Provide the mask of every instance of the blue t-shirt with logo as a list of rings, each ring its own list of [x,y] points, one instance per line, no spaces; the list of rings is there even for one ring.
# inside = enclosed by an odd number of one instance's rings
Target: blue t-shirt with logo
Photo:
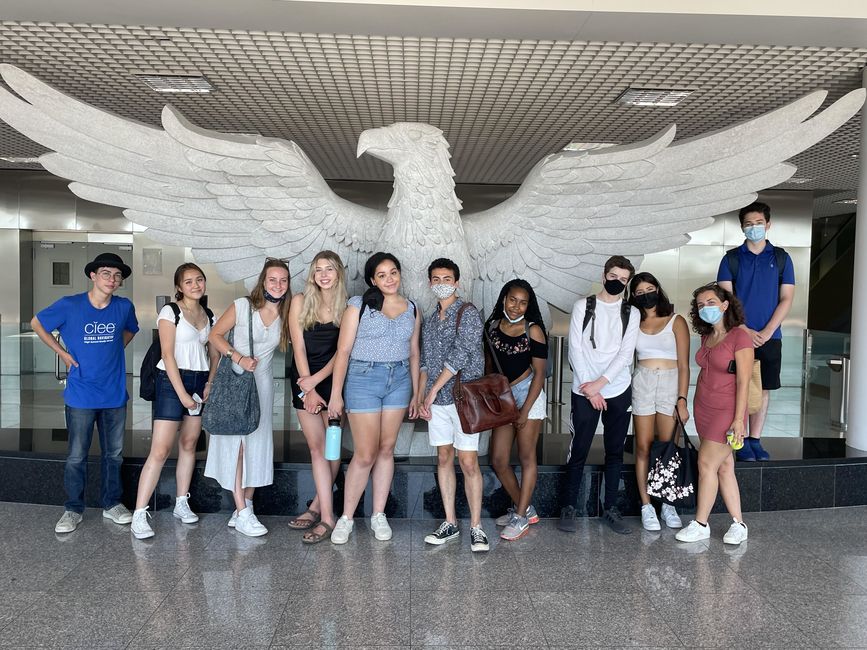
[[[734,287],[736,295],[743,304],[747,327],[756,331],[763,329],[770,320],[779,303],[780,295],[780,274],[777,264],[775,250],[771,242],[766,242],[764,249],[758,254],[751,252],[745,243],[738,248],[739,263],[736,283]],[[782,276],[782,284],[795,285],[794,269],[791,257],[787,254]],[[727,257],[723,256],[717,275],[717,282],[733,280]],[[779,326],[771,337],[779,340],[782,336]]]
[[[135,334],[139,329],[133,303],[125,298],[113,295],[107,307],[98,310],[91,304],[87,293],[63,297],[37,314],[38,321],[48,331],[58,330],[66,348],[79,365],[70,367],[64,397],[65,404],[71,407],[88,409],[117,408],[125,405],[128,399],[124,350],[124,330]]]

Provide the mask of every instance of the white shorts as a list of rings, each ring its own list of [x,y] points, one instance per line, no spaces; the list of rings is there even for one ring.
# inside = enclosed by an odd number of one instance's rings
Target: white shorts
[[[479,434],[467,434],[462,431],[459,417],[454,404],[444,405],[433,405],[431,407],[431,419],[428,424],[429,444],[435,447],[446,445],[453,445],[455,449],[462,451],[479,451]]]
[[[673,415],[678,395],[678,369],[652,369],[641,365],[637,365],[632,382],[632,410],[634,415],[641,416],[649,416],[658,413],[666,415]]]

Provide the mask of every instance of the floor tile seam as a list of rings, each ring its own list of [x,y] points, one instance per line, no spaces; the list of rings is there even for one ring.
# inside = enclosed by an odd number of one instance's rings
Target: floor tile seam
[[[783,621],[794,627],[809,643],[813,643],[814,639],[810,633],[800,626],[800,621],[795,617],[790,615],[783,609],[777,606],[772,598],[758,591],[758,596],[762,602],[768,606],[779,615]]]
[[[535,599],[532,596],[528,590],[527,596],[530,603],[531,609],[537,621],[540,620],[545,620],[544,616],[545,612],[540,612],[536,605]],[[553,647],[545,633],[544,626],[539,625],[538,628],[541,633],[545,643],[545,647],[549,648]]]
[[[136,630],[132,633],[128,642],[123,648],[130,648],[141,633],[148,625],[159,610],[168,599],[172,593],[172,590],[165,592],[164,596],[147,617],[139,629]]]
[[[280,628],[281,623],[288,609],[288,604],[295,594],[295,589],[291,590],[287,590],[287,596],[280,614],[277,618],[275,626],[269,643],[264,647],[269,648],[275,644],[275,639]]]
[[[647,601],[652,609],[656,614],[656,618],[665,622],[665,625],[681,647],[689,647],[684,640],[678,633],[676,628],[671,623],[671,619],[666,615],[667,611],[662,608],[660,603],[648,591],[643,589],[640,584],[638,586],[645,594]]]

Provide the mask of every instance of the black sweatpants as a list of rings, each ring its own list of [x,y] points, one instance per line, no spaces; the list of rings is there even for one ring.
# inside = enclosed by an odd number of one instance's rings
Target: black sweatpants
[[[604,509],[614,506],[618,491],[623,462],[624,446],[630,420],[631,386],[617,397],[606,398],[607,410],[597,411],[585,396],[571,393],[571,421],[572,437],[569,454],[566,464],[566,484],[562,496],[562,506],[571,505],[575,507],[585,464],[601,414],[604,430],[603,438],[605,453],[605,484]]]

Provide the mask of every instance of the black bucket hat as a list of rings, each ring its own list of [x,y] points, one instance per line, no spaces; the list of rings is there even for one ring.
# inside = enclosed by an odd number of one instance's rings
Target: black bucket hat
[[[130,276],[132,271],[130,267],[126,265],[118,255],[113,253],[100,253],[94,260],[86,265],[84,271],[86,277],[90,278],[91,273],[95,272],[100,268],[104,267],[115,268],[121,271],[122,277],[125,279]]]

